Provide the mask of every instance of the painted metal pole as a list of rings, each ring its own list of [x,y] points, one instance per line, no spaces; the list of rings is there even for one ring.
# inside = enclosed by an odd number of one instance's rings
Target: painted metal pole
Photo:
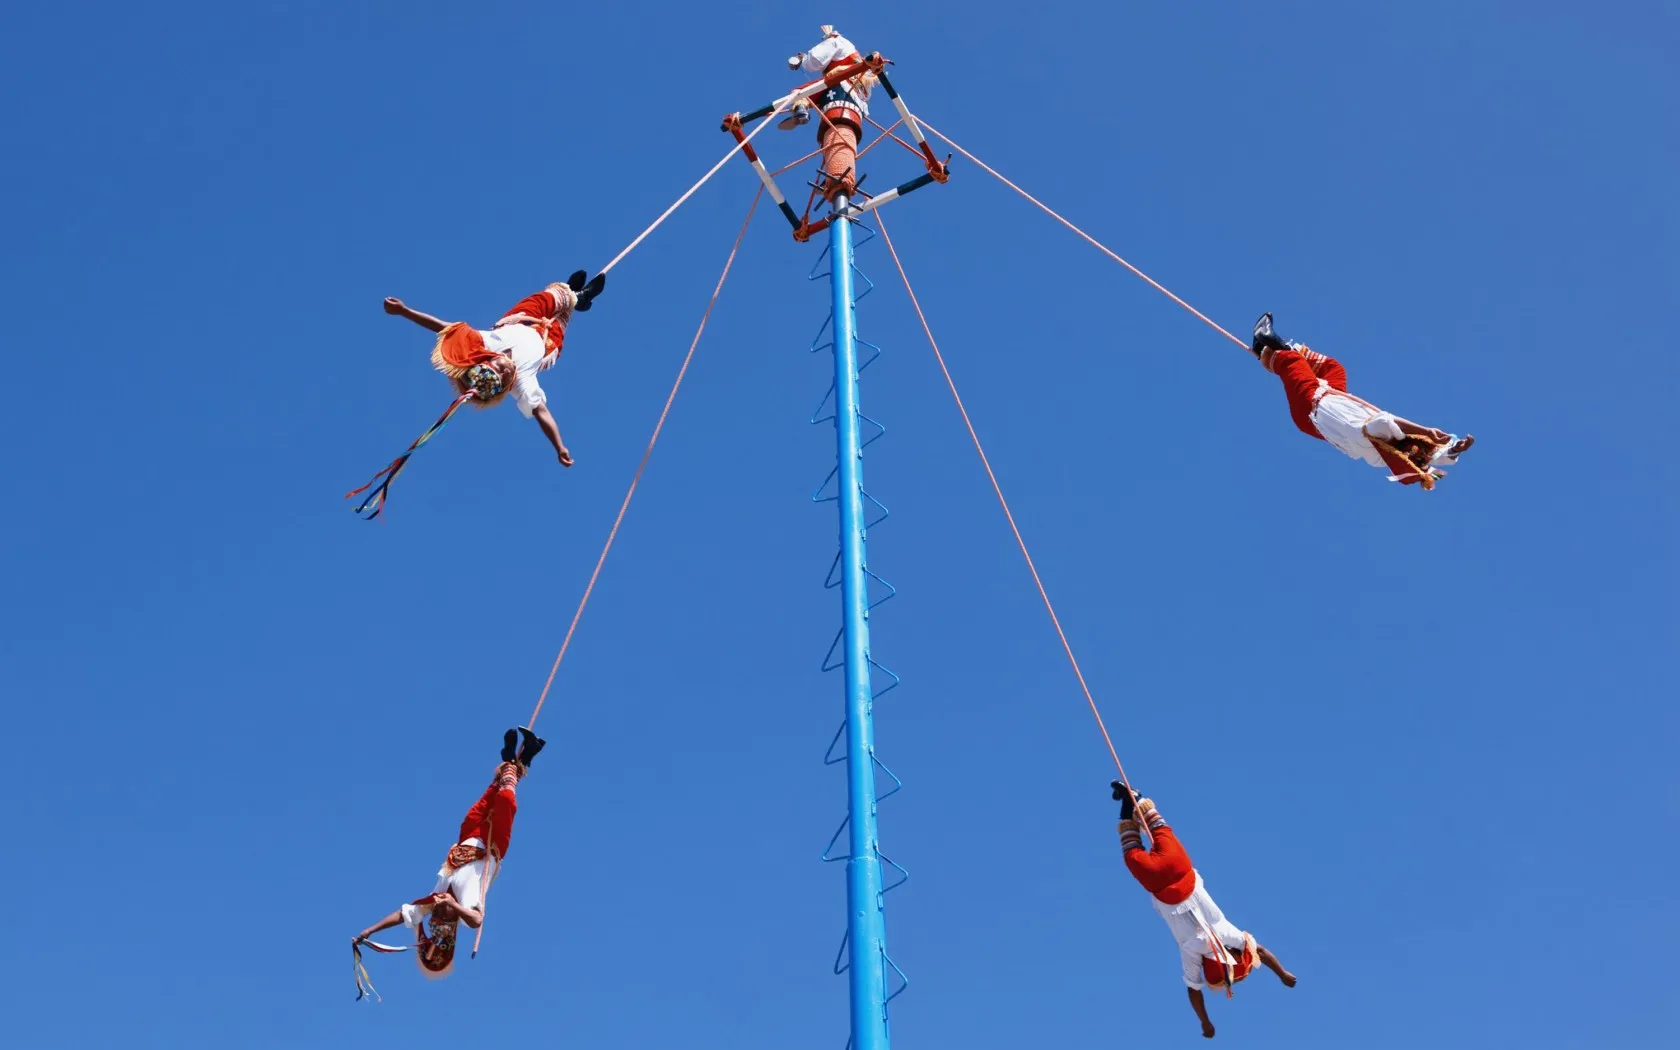
[[[835,377],[842,608],[849,833],[847,875],[850,1017],[853,1050],[887,1050],[885,932],[877,826],[868,623],[868,604],[858,365],[854,314],[851,222],[836,219],[830,226],[830,259]],[[843,195],[834,202],[836,212],[844,211],[848,200]]]

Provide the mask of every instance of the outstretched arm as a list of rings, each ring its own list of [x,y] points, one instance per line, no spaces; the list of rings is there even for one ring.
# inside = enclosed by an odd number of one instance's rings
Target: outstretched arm
[[[562,467],[572,467],[574,460],[564,444],[556,423],[546,404],[536,407],[531,414],[555,450]]]
[[[403,924],[403,918],[400,909],[391,913],[376,924],[365,929],[353,939],[353,944],[359,944],[379,932]]]
[[[384,309],[386,313],[403,317],[433,332],[439,332],[447,326],[447,322],[409,307],[396,297],[387,297],[384,301]]]
[[[1203,1037],[1211,1039],[1215,1036],[1215,1029],[1206,1011],[1204,996],[1202,990],[1198,988],[1187,988],[1189,1002],[1200,1022]]]

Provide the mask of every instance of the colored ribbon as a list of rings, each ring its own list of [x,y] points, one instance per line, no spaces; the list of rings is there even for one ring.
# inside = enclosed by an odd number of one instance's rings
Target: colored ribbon
[[[353,969],[357,991],[356,1002],[371,996],[375,1002],[383,1002],[373,984],[362,959],[361,948],[364,944],[372,950],[385,954],[406,952],[411,949],[406,946],[394,946],[366,940],[353,943]]]
[[[368,483],[346,494],[345,499],[353,498],[372,487],[372,491],[353,511],[367,520],[378,518],[383,509],[389,487],[401,472],[411,456],[435,434],[442,429],[457,410],[467,401],[477,397],[476,391],[469,390],[455,399],[446,411],[394,461],[375,475]]]

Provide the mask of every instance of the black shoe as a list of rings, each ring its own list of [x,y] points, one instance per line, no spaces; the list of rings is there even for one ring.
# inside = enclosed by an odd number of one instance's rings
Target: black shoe
[[[532,730],[522,727],[519,731],[525,738],[523,746],[517,760],[528,769],[537,755],[547,743],[541,738],[536,736]],[[514,732],[509,730],[510,738]]]
[[[513,762],[516,758],[518,743],[518,730],[509,728],[504,735],[504,741],[501,753],[501,762]]]
[[[1265,312],[1258,320],[1255,325],[1251,345],[1251,351],[1257,358],[1263,349],[1286,349],[1288,345],[1276,335],[1273,326],[1273,315],[1269,312]]]
[[[1135,795],[1120,780],[1113,780],[1111,786],[1113,799],[1122,803],[1120,820],[1130,820],[1134,818],[1135,812]]]
[[[575,271],[568,279],[567,286],[575,293],[581,293],[585,288],[587,277],[587,272],[583,270]]]
[[[588,311],[591,307],[594,300],[604,289],[607,277],[603,272],[590,279],[578,294],[576,310],[580,312]]]

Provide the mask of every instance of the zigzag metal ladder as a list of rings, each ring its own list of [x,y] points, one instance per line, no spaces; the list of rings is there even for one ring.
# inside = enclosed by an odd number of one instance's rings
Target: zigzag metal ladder
[[[869,655],[867,621],[874,610],[897,594],[892,585],[868,568],[865,547],[868,530],[885,521],[889,510],[862,487],[862,450],[886,434],[886,428],[858,408],[857,387],[862,372],[882,354],[879,347],[855,337],[854,307],[875,287],[853,260],[850,230],[855,223],[843,220],[833,223],[831,249],[814,264],[808,280],[831,279],[833,305],[808,350],[813,353],[828,350],[836,356],[835,375],[809,422],[832,424],[838,431],[836,464],[811,496],[813,503],[841,503],[841,545],[825,578],[824,589],[842,588],[843,621],[823,660],[821,671],[847,670],[848,715],[838,728],[824,756],[825,765],[847,764],[849,812],[831,837],[820,858],[825,862],[848,861],[848,901],[851,917],[832,966],[836,975],[850,974],[852,986],[852,1037],[846,1045],[864,1050],[886,1050],[888,1043],[888,1004],[908,987],[908,979],[886,951],[884,922],[885,894],[907,882],[910,873],[880,850],[875,820],[878,803],[901,790],[903,782],[880,760],[873,746],[873,702],[899,685],[900,677]],[[847,499],[850,494],[857,584],[862,588],[855,602],[847,589]],[[891,679],[884,688],[872,692],[871,673],[877,671]],[[892,785],[878,796],[873,785],[878,770]],[[853,930],[874,943],[853,951]],[[853,470],[844,470],[846,450],[855,448]],[[835,856],[836,846],[849,831],[847,853]],[[853,295],[853,276],[864,284],[863,292]],[[862,245],[873,239],[874,232],[858,224],[865,234]],[[853,742],[865,745],[854,762]],[[885,867],[894,873],[890,883],[882,880]],[[845,262],[837,277],[835,259]],[[836,307],[846,313],[836,324]],[[861,637],[848,639],[849,627]],[[844,426],[849,411],[854,423]]]

